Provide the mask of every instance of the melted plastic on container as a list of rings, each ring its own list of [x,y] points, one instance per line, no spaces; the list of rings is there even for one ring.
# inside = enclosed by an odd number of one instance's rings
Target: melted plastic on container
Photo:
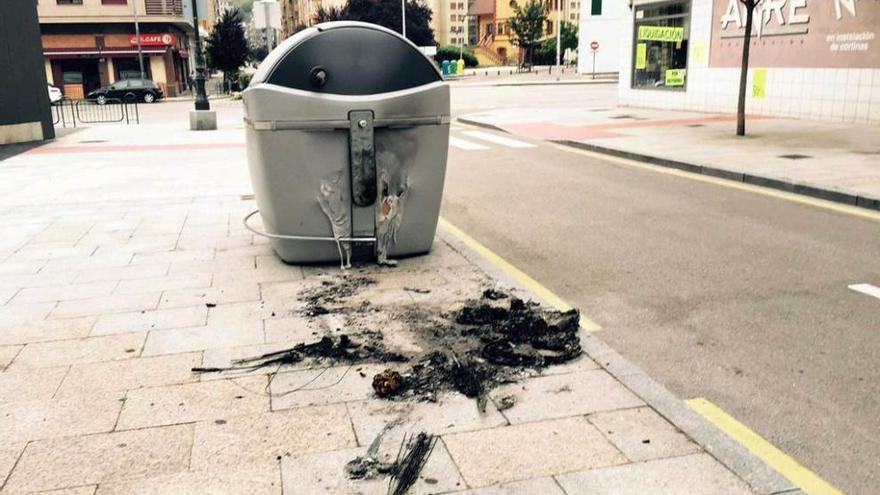
[[[342,181],[342,172],[337,171],[327,176],[321,180],[317,199],[322,210],[329,220],[332,228],[333,237],[335,238],[340,257],[341,268],[345,270],[351,267],[351,254],[352,250],[350,242],[339,240],[350,236],[352,226],[348,202],[348,192]]]

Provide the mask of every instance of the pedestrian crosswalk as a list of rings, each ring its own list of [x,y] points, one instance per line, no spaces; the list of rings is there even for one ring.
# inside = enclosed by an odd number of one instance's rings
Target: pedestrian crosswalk
[[[518,149],[535,147],[535,145],[522,141],[497,134],[489,132],[477,130],[464,130],[460,128],[453,127],[449,140],[450,147],[462,150],[469,151],[488,150],[493,147],[489,145],[496,145],[504,147]]]

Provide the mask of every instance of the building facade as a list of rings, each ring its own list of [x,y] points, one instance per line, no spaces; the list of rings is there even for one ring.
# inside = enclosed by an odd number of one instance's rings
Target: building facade
[[[578,6],[581,10],[578,25],[578,72],[585,74],[592,73],[594,69],[598,73],[617,73],[621,66],[621,32],[627,32],[627,23],[630,13],[629,0],[585,0]],[[594,51],[593,46],[597,47]]]
[[[49,83],[61,89],[69,99],[82,99],[88,92],[121,79],[139,77],[138,39],[135,33],[134,17],[136,8],[140,31],[140,41],[145,77],[156,82],[168,96],[174,96],[186,89],[191,71],[190,50],[193,28],[185,16],[181,0],[37,0],[46,75]],[[207,10],[203,15],[210,16],[211,12]]]
[[[468,26],[469,22],[468,10],[469,6],[467,0],[431,0],[426,4],[432,11],[431,27],[434,31],[435,38],[439,46],[460,46],[469,44]]]
[[[880,5],[880,1],[852,0],[766,0],[756,9],[748,77],[747,112],[754,114],[851,122],[880,123]],[[713,112],[734,112],[736,108],[744,36],[745,12],[739,0],[635,0],[631,11],[627,14],[625,34],[621,39],[620,102],[624,105]]]
[[[503,65],[520,63],[521,54],[513,42],[514,38],[509,27],[509,21],[515,12],[516,0],[477,0],[469,6],[468,15],[476,17],[476,45],[473,50],[482,65]],[[572,8],[579,8],[579,3],[568,0],[541,0],[548,14],[548,19],[544,31],[545,38],[554,36],[559,27],[557,20],[566,21],[570,18]],[[524,4],[529,0],[519,0],[520,4]],[[575,12],[575,20],[581,14]],[[561,10],[557,17],[557,9]]]

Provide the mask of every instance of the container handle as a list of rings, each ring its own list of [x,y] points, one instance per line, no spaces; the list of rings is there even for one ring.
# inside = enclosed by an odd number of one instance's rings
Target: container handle
[[[331,236],[301,236],[272,234],[258,230],[247,223],[249,219],[261,211],[257,209],[246,215],[243,219],[243,223],[246,229],[255,234],[272,239],[287,240],[312,241],[337,242],[353,242],[376,243],[376,237],[342,237],[338,239]]]

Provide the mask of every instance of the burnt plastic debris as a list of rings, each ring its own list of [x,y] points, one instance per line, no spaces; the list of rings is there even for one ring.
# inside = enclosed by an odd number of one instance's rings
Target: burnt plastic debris
[[[409,491],[418,479],[436,444],[437,437],[423,432],[416,435],[404,435],[397,456],[393,462],[384,462],[378,459],[378,450],[381,440],[391,425],[387,425],[371,444],[364,456],[357,457],[346,464],[345,471],[349,479],[374,479],[381,476],[386,476],[390,477],[387,491],[387,495],[404,495]]]
[[[381,309],[365,303],[353,305],[347,300],[360,289],[376,282],[372,278],[341,276],[326,280],[300,295],[307,309],[302,313],[310,319],[325,314],[342,314],[347,331],[323,337],[315,342],[298,344],[290,348],[234,361],[229,368],[193,368],[198,372],[245,370],[294,364],[310,359],[324,364],[401,363],[372,377],[372,385],[377,397],[385,399],[437,401],[443,392],[456,392],[475,400],[480,412],[485,410],[491,391],[500,384],[514,382],[550,366],[574,360],[582,354],[579,336],[579,314],[577,310],[563,312],[541,309],[537,303],[527,302],[497,290],[483,292],[481,299],[468,301],[456,311],[445,313],[428,305],[409,305]],[[386,314],[399,330],[409,333],[419,351],[402,354],[387,348],[381,324],[370,315],[378,311]]]
[[[313,343],[301,343],[290,348],[260,355],[236,360],[228,367],[193,367],[192,372],[248,371],[268,367],[273,367],[300,363],[307,358],[345,363],[376,362],[401,362],[407,359],[399,354],[387,351],[381,341],[381,337],[365,333],[359,335],[361,342],[355,341],[347,333],[336,337],[326,336]]]

